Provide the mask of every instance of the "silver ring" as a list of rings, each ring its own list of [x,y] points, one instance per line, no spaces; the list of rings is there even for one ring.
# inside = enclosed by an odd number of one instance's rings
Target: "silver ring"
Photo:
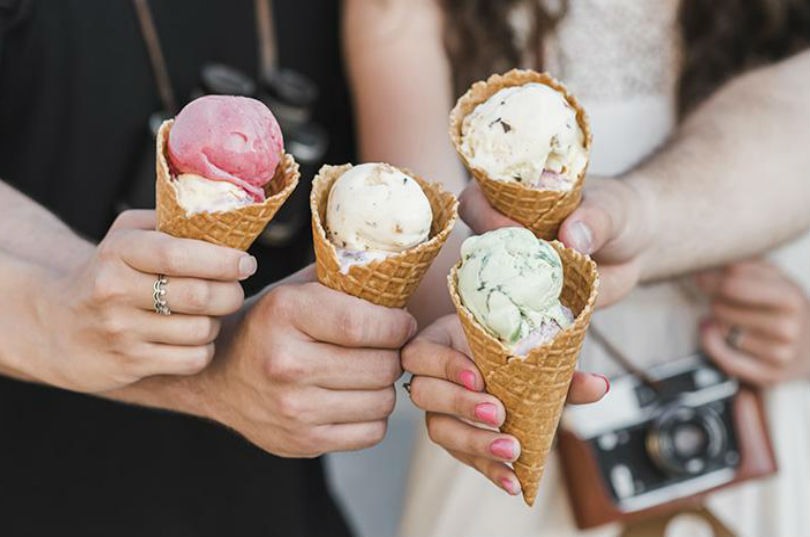
[[[168,280],[164,274],[159,274],[153,286],[153,295],[154,309],[156,313],[167,316],[172,314],[166,299],[166,288]]]
[[[409,397],[410,395],[411,397],[411,386],[413,379],[413,375],[411,375],[411,376],[407,381],[403,382],[401,386],[405,390]]]
[[[735,349],[739,349],[739,345],[742,338],[744,332],[742,328],[736,325],[732,325],[729,330],[728,334],[726,338],[726,342],[728,346]]]

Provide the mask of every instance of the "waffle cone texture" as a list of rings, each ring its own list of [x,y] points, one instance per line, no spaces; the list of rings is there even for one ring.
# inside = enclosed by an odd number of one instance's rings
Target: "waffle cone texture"
[[[516,70],[493,75],[488,80],[475,83],[457,102],[450,115],[450,137],[459,156],[473,177],[477,180],[490,204],[500,212],[532,230],[536,236],[548,240],[554,239],[562,222],[579,204],[581,197],[587,165],[576,179],[571,189],[567,191],[558,191],[533,188],[522,183],[501,181],[490,178],[485,171],[472,165],[462,150],[462,128],[464,120],[475,108],[501,89],[532,83],[539,83],[550,87],[561,93],[576,112],[577,121],[584,135],[584,147],[589,153],[592,140],[592,136],[587,115],[579,103],[563,84],[547,74],[529,70]]]
[[[553,240],[552,245],[560,255],[564,269],[564,282],[560,300],[576,315],[572,325],[561,331],[550,341],[533,349],[524,357],[514,357],[510,349],[480,325],[462,303],[457,287],[457,272],[462,262],[453,267],[448,278],[449,290],[463,327],[474,361],[484,377],[486,391],[503,402],[507,415],[500,432],[513,435],[520,441],[522,449],[520,456],[514,464],[514,469],[521,485],[525,502],[531,506],[535,500],[547,457],[550,451],[579,353],[588,327],[598,291],[598,275],[595,263],[587,257]]]
[[[298,164],[291,155],[284,153],[279,163],[274,177],[265,187],[266,201],[227,211],[187,215],[184,209],[178,203],[175,189],[171,183],[171,174],[167,157],[167,146],[169,134],[173,121],[169,120],[163,123],[158,131],[156,150],[156,195],[157,229],[176,237],[197,239],[246,251],[267,225],[296,187],[300,176]]]
[[[432,210],[433,218],[428,240],[403,252],[364,264],[352,265],[345,274],[341,272],[336,249],[326,234],[326,213],[328,199],[333,183],[353,166],[348,164],[340,166],[323,166],[314,180],[310,198],[312,217],[313,241],[316,259],[316,271],[319,282],[331,288],[367,300],[375,304],[395,308],[403,307],[418,285],[450,234],[457,218],[457,200],[453,195],[445,191],[437,184],[430,183],[406,170],[401,170],[418,182],[428,199]]]

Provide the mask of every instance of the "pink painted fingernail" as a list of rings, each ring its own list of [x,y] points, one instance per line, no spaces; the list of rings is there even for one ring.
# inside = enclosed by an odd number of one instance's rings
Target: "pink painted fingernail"
[[[518,456],[519,450],[517,444],[513,440],[505,438],[497,439],[490,444],[490,452],[497,457],[509,461],[515,460]]]
[[[515,482],[511,479],[507,477],[504,477],[499,480],[502,486],[509,494],[514,496],[519,494],[521,490],[519,484]]]
[[[475,415],[478,420],[491,425],[496,426],[499,424],[497,406],[491,403],[480,403],[475,408]]]
[[[475,382],[475,375],[472,371],[464,370],[459,375],[460,381],[464,387],[471,391],[476,391]]]

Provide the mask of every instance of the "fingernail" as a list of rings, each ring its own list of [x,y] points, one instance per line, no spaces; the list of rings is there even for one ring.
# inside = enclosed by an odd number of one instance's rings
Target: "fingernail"
[[[476,391],[475,380],[475,375],[472,371],[464,370],[459,375],[460,381],[464,387],[471,391]]]
[[[241,278],[246,278],[252,275],[256,272],[258,266],[256,258],[250,255],[243,255],[239,260],[238,268],[239,272]]]
[[[496,405],[489,403],[481,403],[475,407],[475,415],[478,420],[485,423],[495,426],[499,425],[498,412]]]
[[[519,450],[516,442],[510,439],[503,438],[493,441],[490,445],[490,452],[497,457],[509,461],[517,459],[519,452]]]
[[[593,237],[591,229],[582,221],[577,221],[571,225],[569,229],[571,244],[572,247],[582,253],[587,254],[591,253]]]
[[[418,324],[416,320],[412,318],[411,322],[411,326],[410,326],[408,339],[410,339],[414,336],[415,336],[418,330]]]
[[[521,490],[520,485],[508,477],[504,477],[499,480],[501,485],[509,494],[514,496],[519,494]]]
[[[604,381],[605,385],[605,390],[604,395],[606,395],[609,393],[611,386],[609,379],[605,376],[600,374],[595,374],[593,375],[600,378]]]

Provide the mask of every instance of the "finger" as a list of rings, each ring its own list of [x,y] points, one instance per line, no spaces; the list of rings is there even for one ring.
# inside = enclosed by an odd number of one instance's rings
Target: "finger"
[[[316,432],[319,443],[323,448],[323,452],[350,451],[368,448],[380,443],[384,438],[387,431],[387,420],[379,420],[374,422],[339,424],[324,425],[319,427]]]
[[[750,307],[755,307],[775,309],[784,309],[788,303],[784,298],[793,289],[782,280],[763,279],[762,277],[750,275],[739,270],[721,270],[699,275],[695,280],[700,289],[709,296],[715,299],[719,299]]]
[[[119,215],[113,223],[109,230],[128,229],[154,230],[156,227],[156,212],[153,210],[128,210],[119,214]]]
[[[394,411],[396,400],[396,393],[393,387],[370,391],[343,391],[321,390],[321,395],[316,402],[317,406],[314,410],[312,423],[319,425],[357,423],[384,420]]]
[[[596,402],[600,400],[609,392],[610,386],[610,382],[605,376],[597,374],[575,371],[568,391],[567,404],[587,404]]]
[[[621,265],[598,265],[599,281],[599,292],[597,296],[596,303],[596,308],[603,308],[611,305],[617,302],[627,295],[635,286],[639,279],[640,275],[640,268],[638,264],[634,262],[629,262]]]
[[[110,240],[105,249],[115,256],[120,256],[127,265],[141,272],[179,277],[188,277],[226,281],[235,281],[244,279],[252,275],[257,270],[257,263],[254,257],[242,251],[197,240],[172,237],[166,234],[154,231],[136,231],[125,231]]]
[[[454,417],[446,415],[433,413],[426,413],[426,420],[428,433],[432,441],[448,450],[456,451],[473,456],[504,462],[514,462],[520,454],[520,445],[516,438],[496,432],[479,428],[461,421]]]
[[[445,345],[438,344],[420,336],[405,346],[402,352],[402,365],[404,369],[415,375],[447,380],[463,386],[469,390],[482,391],[484,387],[483,378],[474,363],[465,355]]]
[[[755,333],[767,338],[782,342],[793,343],[799,335],[799,326],[791,317],[776,310],[741,306],[737,303],[720,300],[713,300],[710,306],[711,315],[713,319],[727,326],[739,326],[743,331],[743,337],[748,333]]]
[[[730,325],[715,320],[727,345],[749,356],[766,362],[778,368],[784,368],[795,359],[796,355],[793,345],[763,335],[753,330],[741,329],[735,337],[736,341],[733,346],[729,345],[729,335],[732,329]]]
[[[290,350],[289,365],[294,377],[288,380],[297,381],[304,380],[314,385],[333,390],[374,390],[390,387],[403,375],[398,351],[365,348],[353,349],[318,343],[312,343],[303,351]]]
[[[486,198],[477,181],[471,181],[462,193],[459,199],[459,213],[462,219],[476,234],[480,234],[503,227],[522,227],[521,224],[507,217],[492,207]]]
[[[244,291],[239,283],[176,277],[167,277],[167,282],[164,287],[165,293],[163,297],[173,313],[213,316],[224,316],[238,311],[244,303]],[[139,272],[126,279],[125,285],[127,294],[132,300],[132,305],[143,310],[154,311],[153,287],[156,281],[156,276]]]
[[[429,412],[456,416],[488,426],[497,428],[503,424],[506,414],[505,409],[500,401],[495,397],[485,393],[473,392],[451,382],[429,377],[415,376],[411,381],[410,394],[412,401],[417,407]]]
[[[497,486],[513,496],[520,494],[521,487],[516,475],[513,470],[507,464],[481,457],[475,457],[454,451],[448,451],[452,456],[461,462],[473,468],[486,477]]]
[[[778,380],[778,371],[766,363],[728,346],[725,340],[723,331],[714,323],[708,323],[701,329],[701,341],[704,351],[713,359],[716,364],[728,374],[751,384],[759,386],[770,386]]]
[[[198,373],[209,364],[214,354],[214,344],[210,344],[202,346],[179,346],[149,343],[144,343],[131,355],[133,362],[133,368],[139,377],[146,377],[156,375],[193,375]]]
[[[276,313],[290,317],[295,327],[315,340],[355,348],[359,347],[393,349],[399,349],[415,334],[417,327],[415,319],[404,310],[379,306],[358,298],[330,289],[318,283],[310,283],[305,285],[280,287],[267,295],[275,300]]]
[[[141,340],[153,343],[178,346],[205,346],[214,341],[218,334],[222,323],[217,319],[206,316],[175,315],[167,316],[158,315],[153,312],[138,311],[133,314],[132,332],[138,335]]]

